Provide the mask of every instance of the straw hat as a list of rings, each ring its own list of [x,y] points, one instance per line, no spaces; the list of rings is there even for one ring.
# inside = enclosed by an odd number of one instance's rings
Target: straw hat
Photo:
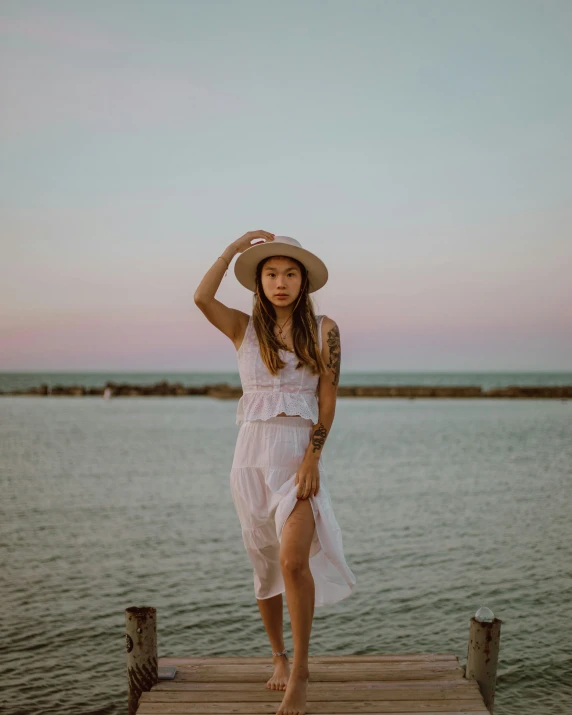
[[[328,281],[328,271],[323,261],[317,256],[303,247],[297,240],[291,237],[276,235],[272,241],[265,241],[252,245],[240,254],[235,263],[234,269],[237,280],[245,287],[253,292],[257,291],[255,278],[257,265],[260,261],[271,256],[280,255],[291,257],[300,261],[305,267],[308,273],[308,292],[314,292],[321,288]]]

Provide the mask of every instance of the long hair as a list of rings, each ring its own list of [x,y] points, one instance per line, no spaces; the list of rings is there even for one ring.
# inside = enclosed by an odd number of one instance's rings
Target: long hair
[[[299,266],[302,276],[300,292],[296,302],[292,317],[292,339],[294,351],[298,358],[298,362],[295,369],[300,369],[307,365],[313,375],[327,374],[327,368],[318,345],[317,323],[312,300],[308,290],[308,275],[305,266],[299,261],[291,257],[284,257],[294,261]],[[264,293],[261,276],[264,263],[271,257],[267,257],[258,263],[255,276],[256,284],[256,291],[253,298],[253,323],[259,343],[261,358],[272,375],[276,376],[287,363],[279,356],[279,349],[287,350],[286,346],[274,332],[274,327],[276,323],[276,312],[272,303]]]

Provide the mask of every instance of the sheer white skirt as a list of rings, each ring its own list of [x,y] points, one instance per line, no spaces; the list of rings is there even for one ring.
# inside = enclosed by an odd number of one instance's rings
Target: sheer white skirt
[[[232,495],[241,526],[244,544],[253,568],[255,598],[264,599],[286,592],[280,566],[280,543],[283,526],[297,503],[295,476],[302,461],[311,436],[312,420],[296,416],[276,416],[266,420],[245,421],[240,426],[230,476]],[[323,462],[321,456],[318,465],[320,476],[320,487],[317,495],[309,497],[315,520],[315,529],[311,546],[309,563],[315,584],[315,606],[330,605],[350,595],[356,580],[345,560],[341,532],[331,504]]]

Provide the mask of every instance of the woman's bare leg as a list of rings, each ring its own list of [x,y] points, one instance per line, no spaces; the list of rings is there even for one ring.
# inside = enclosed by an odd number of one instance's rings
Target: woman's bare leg
[[[281,652],[284,650],[283,629],[283,602],[282,594],[266,599],[256,599],[261,615],[271,646],[273,652]],[[274,672],[272,676],[266,683],[266,688],[277,690],[285,690],[288,681],[290,669],[287,656],[273,656]]]
[[[303,715],[306,711],[306,696],[309,673],[308,664],[309,643],[314,610],[315,594],[314,582],[309,566],[309,554],[315,526],[312,508],[309,499],[299,500],[284,526],[281,539],[280,562],[286,589],[286,596],[291,622],[294,650],[292,670],[283,700],[276,715]]]

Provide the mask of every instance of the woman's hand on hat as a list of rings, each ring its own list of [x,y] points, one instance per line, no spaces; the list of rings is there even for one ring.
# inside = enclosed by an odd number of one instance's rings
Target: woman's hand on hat
[[[233,243],[239,253],[241,253],[252,246],[263,242],[274,240],[275,234],[261,230],[257,230],[253,231],[250,231],[246,233],[240,238]],[[257,238],[262,238],[265,240],[252,245],[251,241]]]

